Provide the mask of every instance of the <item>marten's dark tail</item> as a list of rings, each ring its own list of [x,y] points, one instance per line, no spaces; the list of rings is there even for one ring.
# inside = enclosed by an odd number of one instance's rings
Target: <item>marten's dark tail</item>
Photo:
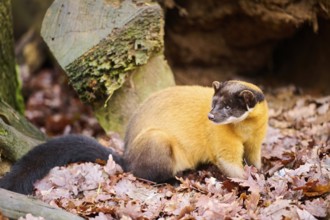
[[[33,185],[36,181],[41,179],[46,176],[51,169],[57,166],[62,166],[76,162],[95,162],[97,159],[106,160],[111,153],[115,162],[121,165],[123,164],[121,156],[114,152],[110,149],[103,146],[94,139],[78,135],[68,135],[57,138],[55,138],[45,143],[39,145],[34,148],[25,155],[17,162],[12,167],[10,172],[0,179],[0,187],[8,190],[23,194],[32,194],[34,188]]]

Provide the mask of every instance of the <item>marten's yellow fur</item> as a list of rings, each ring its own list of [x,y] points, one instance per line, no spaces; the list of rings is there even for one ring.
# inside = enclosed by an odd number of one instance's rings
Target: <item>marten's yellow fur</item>
[[[266,132],[268,117],[268,111],[267,104],[260,89],[252,84],[240,81],[230,81],[221,87],[220,84],[214,83],[215,94],[212,88],[196,86],[178,86],[166,89],[151,96],[134,114],[129,124],[125,139],[126,150],[124,154],[125,168],[137,176],[156,181],[163,181],[186,169],[192,169],[201,163],[212,163],[218,166],[228,177],[243,177],[243,155],[247,162],[259,168],[261,167],[261,145]],[[256,101],[254,106],[246,109],[247,117],[242,121],[225,124],[217,124],[208,119],[208,115],[211,109],[212,96],[222,96],[216,92],[222,89],[226,96],[222,98],[232,102],[242,91],[255,92],[263,98]],[[218,97],[221,102],[221,97]]]

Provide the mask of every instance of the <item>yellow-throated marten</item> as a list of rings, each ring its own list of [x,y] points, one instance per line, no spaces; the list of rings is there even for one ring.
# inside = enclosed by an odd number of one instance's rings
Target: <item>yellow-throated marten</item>
[[[177,172],[194,168],[201,163],[212,163],[216,165],[229,177],[243,177],[243,157],[248,163],[261,168],[261,144],[265,135],[268,121],[268,107],[262,91],[255,85],[241,81],[227,81],[222,83],[214,82],[212,88],[196,86],[177,86],[168,88],[156,93],[147,99],[137,110],[133,115],[128,125],[125,137],[125,149],[123,157],[104,147],[93,139],[82,136],[72,135],[56,138],[36,147],[19,160],[12,168],[0,181],[0,187],[21,193],[28,194],[33,192],[33,185],[35,181],[45,176],[51,168],[69,163],[89,161],[94,162],[98,159],[106,160],[109,154],[113,154],[114,160],[122,166],[125,171],[129,171],[138,177],[157,182],[162,182],[173,177]]]

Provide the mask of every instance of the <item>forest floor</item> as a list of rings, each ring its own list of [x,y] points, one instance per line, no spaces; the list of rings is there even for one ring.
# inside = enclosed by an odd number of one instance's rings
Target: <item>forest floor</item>
[[[196,171],[188,171],[179,175],[175,184],[157,184],[136,178],[129,173],[125,173],[109,158],[108,162],[103,164],[84,163],[54,168],[46,178],[36,184],[36,196],[44,201],[90,219],[225,219],[325,219],[330,218],[330,96],[312,96],[293,86],[265,90],[270,109],[269,127],[267,136],[263,145],[262,156],[263,167],[261,171],[245,165],[246,179],[229,179],[223,176],[217,168],[211,165],[203,166]],[[73,90],[67,86],[67,79],[57,70],[44,69],[35,76],[23,75],[23,88],[26,100],[26,117],[48,135],[53,136],[71,133],[78,133],[97,137],[102,144],[113,147],[121,153],[123,149],[123,143],[117,134],[105,134],[99,126],[90,109],[82,104]]]

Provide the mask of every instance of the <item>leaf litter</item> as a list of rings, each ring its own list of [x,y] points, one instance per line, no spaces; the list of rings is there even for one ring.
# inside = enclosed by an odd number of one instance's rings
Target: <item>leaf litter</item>
[[[266,94],[270,108],[270,113],[268,133],[263,145],[262,154],[263,168],[259,171],[253,167],[246,165],[245,170],[246,179],[225,178],[215,166],[210,165],[201,167],[196,171],[189,171],[181,173],[173,184],[158,184],[136,178],[132,174],[123,172],[119,165],[115,164],[110,155],[108,162],[99,164],[89,163],[71,164],[65,167],[57,167],[52,170],[47,177],[35,184],[36,189],[35,193],[36,197],[54,206],[59,207],[88,219],[102,220],[111,219],[235,219],[325,219],[330,217],[330,110],[330,96],[320,97],[314,97],[294,93],[295,87],[285,87]],[[114,146],[117,151],[122,152],[122,140],[114,134],[110,140],[100,139],[101,144]]]

